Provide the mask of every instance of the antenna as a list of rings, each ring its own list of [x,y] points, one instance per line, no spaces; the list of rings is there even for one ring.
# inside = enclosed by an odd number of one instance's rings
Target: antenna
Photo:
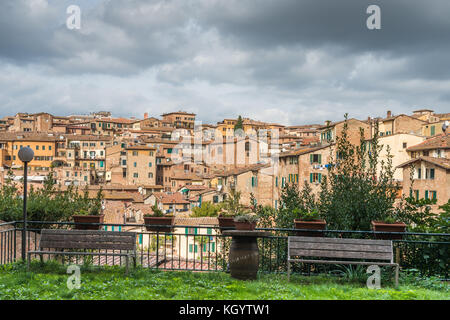
[[[445,134],[446,130],[449,126],[449,121],[448,120],[444,122],[442,126],[442,129]]]

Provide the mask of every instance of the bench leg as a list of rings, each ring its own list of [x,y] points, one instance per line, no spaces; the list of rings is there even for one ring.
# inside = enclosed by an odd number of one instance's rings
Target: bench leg
[[[399,266],[398,264],[395,268],[395,288],[398,288],[399,274]]]
[[[30,267],[30,261],[31,255],[28,251],[27,256],[27,271],[29,271]]]
[[[290,270],[291,272],[290,268],[291,270],[290,265],[290,261],[288,261],[287,264],[287,280],[289,283],[290,279]]]

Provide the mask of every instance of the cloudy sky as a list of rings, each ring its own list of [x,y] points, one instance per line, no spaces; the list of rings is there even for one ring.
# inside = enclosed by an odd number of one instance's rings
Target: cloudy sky
[[[86,113],[98,110],[110,110],[116,116],[134,116],[142,118],[144,112],[157,116],[168,111],[183,110],[197,113],[200,120],[214,123],[228,117],[246,116],[254,119],[291,125],[338,120],[347,112],[353,117],[364,119],[368,116],[382,116],[390,109],[396,114],[429,107],[437,112],[450,112],[450,1],[442,0],[210,0],[0,0],[0,117],[18,112],[35,112],[44,111],[59,115]],[[381,7],[381,30],[370,30],[366,28],[367,8],[372,3]],[[66,27],[67,7],[73,3],[81,8],[81,30],[70,30]]]

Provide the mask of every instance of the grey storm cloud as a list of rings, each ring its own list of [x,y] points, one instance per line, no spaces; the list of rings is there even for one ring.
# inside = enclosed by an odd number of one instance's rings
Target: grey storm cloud
[[[100,107],[108,108],[118,115],[140,115],[146,111],[156,115],[176,108],[199,113],[200,119],[211,122],[239,114],[262,120],[293,124],[340,119],[345,112],[359,118],[381,115],[388,108],[396,112],[411,112],[413,108],[430,107],[439,112],[450,109],[448,90],[450,83],[450,2],[446,0],[413,1],[401,0],[259,0],[108,0],[1,0],[0,8],[0,115],[10,114],[11,110],[24,111],[88,112]],[[65,27],[66,9],[69,4],[79,4],[82,10],[81,30],[70,30]],[[366,25],[366,9],[371,3],[381,7],[381,30],[367,30]]]

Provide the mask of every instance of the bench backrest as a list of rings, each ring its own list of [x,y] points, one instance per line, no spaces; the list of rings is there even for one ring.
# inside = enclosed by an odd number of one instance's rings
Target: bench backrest
[[[341,259],[384,260],[393,262],[392,240],[377,240],[355,239],[330,238],[320,237],[308,237],[290,236],[288,239],[288,253],[289,257],[293,256],[327,258]]]
[[[125,250],[136,251],[136,233],[132,232],[95,231],[85,230],[70,230],[48,229],[41,229],[40,248],[71,249],[86,249]]]

